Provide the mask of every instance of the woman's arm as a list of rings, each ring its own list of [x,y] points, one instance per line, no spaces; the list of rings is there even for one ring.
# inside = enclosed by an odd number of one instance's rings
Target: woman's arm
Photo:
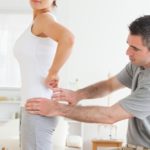
[[[57,80],[58,76],[57,78],[58,73],[67,60],[71,53],[72,48],[74,43],[74,36],[69,29],[68,29],[56,21],[53,16],[52,16],[47,13],[43,13],[45,14],[41,14],[38,19],[39,23],[39,31],[46,36],[51,38],[57,42],[58,43],[56,52],[52,65],[49,70],[49,73],[47,77],[46,81],[49,85],[49,82],[53,80],[55,82],[54,80]]]

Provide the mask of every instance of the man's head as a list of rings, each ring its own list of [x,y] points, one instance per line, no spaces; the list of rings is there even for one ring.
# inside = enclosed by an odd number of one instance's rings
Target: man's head
[[[129,30],[131,35],[134,35],[141,36],[143,43],[150,51],[150,15],[146,15],[138,18],[129,25]]]
[[[141,66],[145,68],[150,67],[150,15],[146,15],[148,16],[145,16],[138,18],[129,25],[129,30],[130,32],[128,37],[127,42],[129,46],[126,53],[128,55],[131,62],[132,63],[138,66]]]

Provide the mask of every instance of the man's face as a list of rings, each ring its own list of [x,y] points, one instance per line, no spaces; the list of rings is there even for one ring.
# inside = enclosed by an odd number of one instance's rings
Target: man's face
[[[136,35],[132,35],[130,33],[127,40],[127,44],[129,45],[127,50],[126,53],[128,55],[131,62],[132,63],[138,66],[144,66],[142,67],[146,68],[150,67],[150,52],[147,47],[143,45],[143,42],[141,36]]]

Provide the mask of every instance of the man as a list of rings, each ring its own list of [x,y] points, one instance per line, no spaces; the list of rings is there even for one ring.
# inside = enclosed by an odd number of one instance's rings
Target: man
[[[30,99],[26,105],[27,110],[31,113],[43,115],[48,116],[53,116],[58,115],[84,122],[102,123],[106,123],[111,124],[124,119],[129,119],[129,123],[127,137],[127,147],[121,149],[130,150],[140,149],[146,150],[150,149],[150,15],[143,16],[138,18],[129,25],[129,34],[127,40],[129,46],[126,53],[129,56],[130,62],[121,72],[107,80],[101,81],[92,85],[76,91],[67,90],[63,89],[54,89],[54,94],[53,99],[55,100],[50,101],[47,99]],[[107,95],[114,91],[126,87],[131,88],[131,94],[124,98],[120,100],[115,104],[109,107],[95,106],[75,106],[76,103],[83,99],[89,99],[102,97]],[[59,103],[60,100],[68,101],[70,105]]]

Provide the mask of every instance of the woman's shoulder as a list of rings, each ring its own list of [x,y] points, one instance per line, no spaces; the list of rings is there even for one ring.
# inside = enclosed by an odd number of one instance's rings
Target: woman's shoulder
[[[54,15],[51,13],[43,13],[39,14],[36,18],[37,20],[45,22],[50,21],[56,21],[56,19],[55,15]]]

